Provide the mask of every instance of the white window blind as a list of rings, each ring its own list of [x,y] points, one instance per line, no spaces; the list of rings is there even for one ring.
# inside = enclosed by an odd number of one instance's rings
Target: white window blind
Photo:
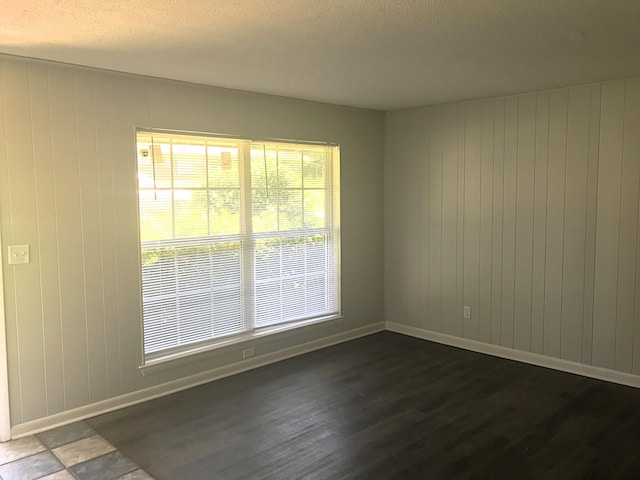
[[[254,330],[284,323],[331,316],[339,313],[339,148],[332,146],[253,141],[204,136],[138,131],[137,142],[144,346],[145,355],[155,357],[191,349],[227,336],[245,334]]]

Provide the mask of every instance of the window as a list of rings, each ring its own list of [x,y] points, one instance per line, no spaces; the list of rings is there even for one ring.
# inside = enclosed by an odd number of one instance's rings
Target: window
[[[226,337],[246,335],[282,324],[334,317],[339,314],[339,149],[335,146],[253,141],[220,137],[146,131],[137,131],[137,144],[140,238],[145,359],[149,360],[199,349]]]

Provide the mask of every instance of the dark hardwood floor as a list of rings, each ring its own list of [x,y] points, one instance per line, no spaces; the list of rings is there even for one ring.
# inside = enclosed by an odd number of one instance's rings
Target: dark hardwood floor
[[[93,418],[87,423],[158,480],[225,479],[550,479],[640,479],[640,390],[456,349],[388,332],[384,332],[274,364],[156,400]]]

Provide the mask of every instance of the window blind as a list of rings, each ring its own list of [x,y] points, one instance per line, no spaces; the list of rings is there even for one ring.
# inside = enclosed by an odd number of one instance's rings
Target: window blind
[[[205,136],[138,131],[137,150],[144,347],[145,355],[155,356],[187,350],[218,339],[284,323],[331,316],[339,313],[339,148],[331,146],[252,141]]]

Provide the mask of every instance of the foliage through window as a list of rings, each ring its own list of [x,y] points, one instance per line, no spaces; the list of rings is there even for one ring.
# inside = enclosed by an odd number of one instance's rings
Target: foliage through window
[[[144,350],[147,358],[189,349],[218,339],[284,323],[333,316],[339,313],[339,148],[334,146],[251,141],[200,135],[137,131],[138,180],[144,339]]]

